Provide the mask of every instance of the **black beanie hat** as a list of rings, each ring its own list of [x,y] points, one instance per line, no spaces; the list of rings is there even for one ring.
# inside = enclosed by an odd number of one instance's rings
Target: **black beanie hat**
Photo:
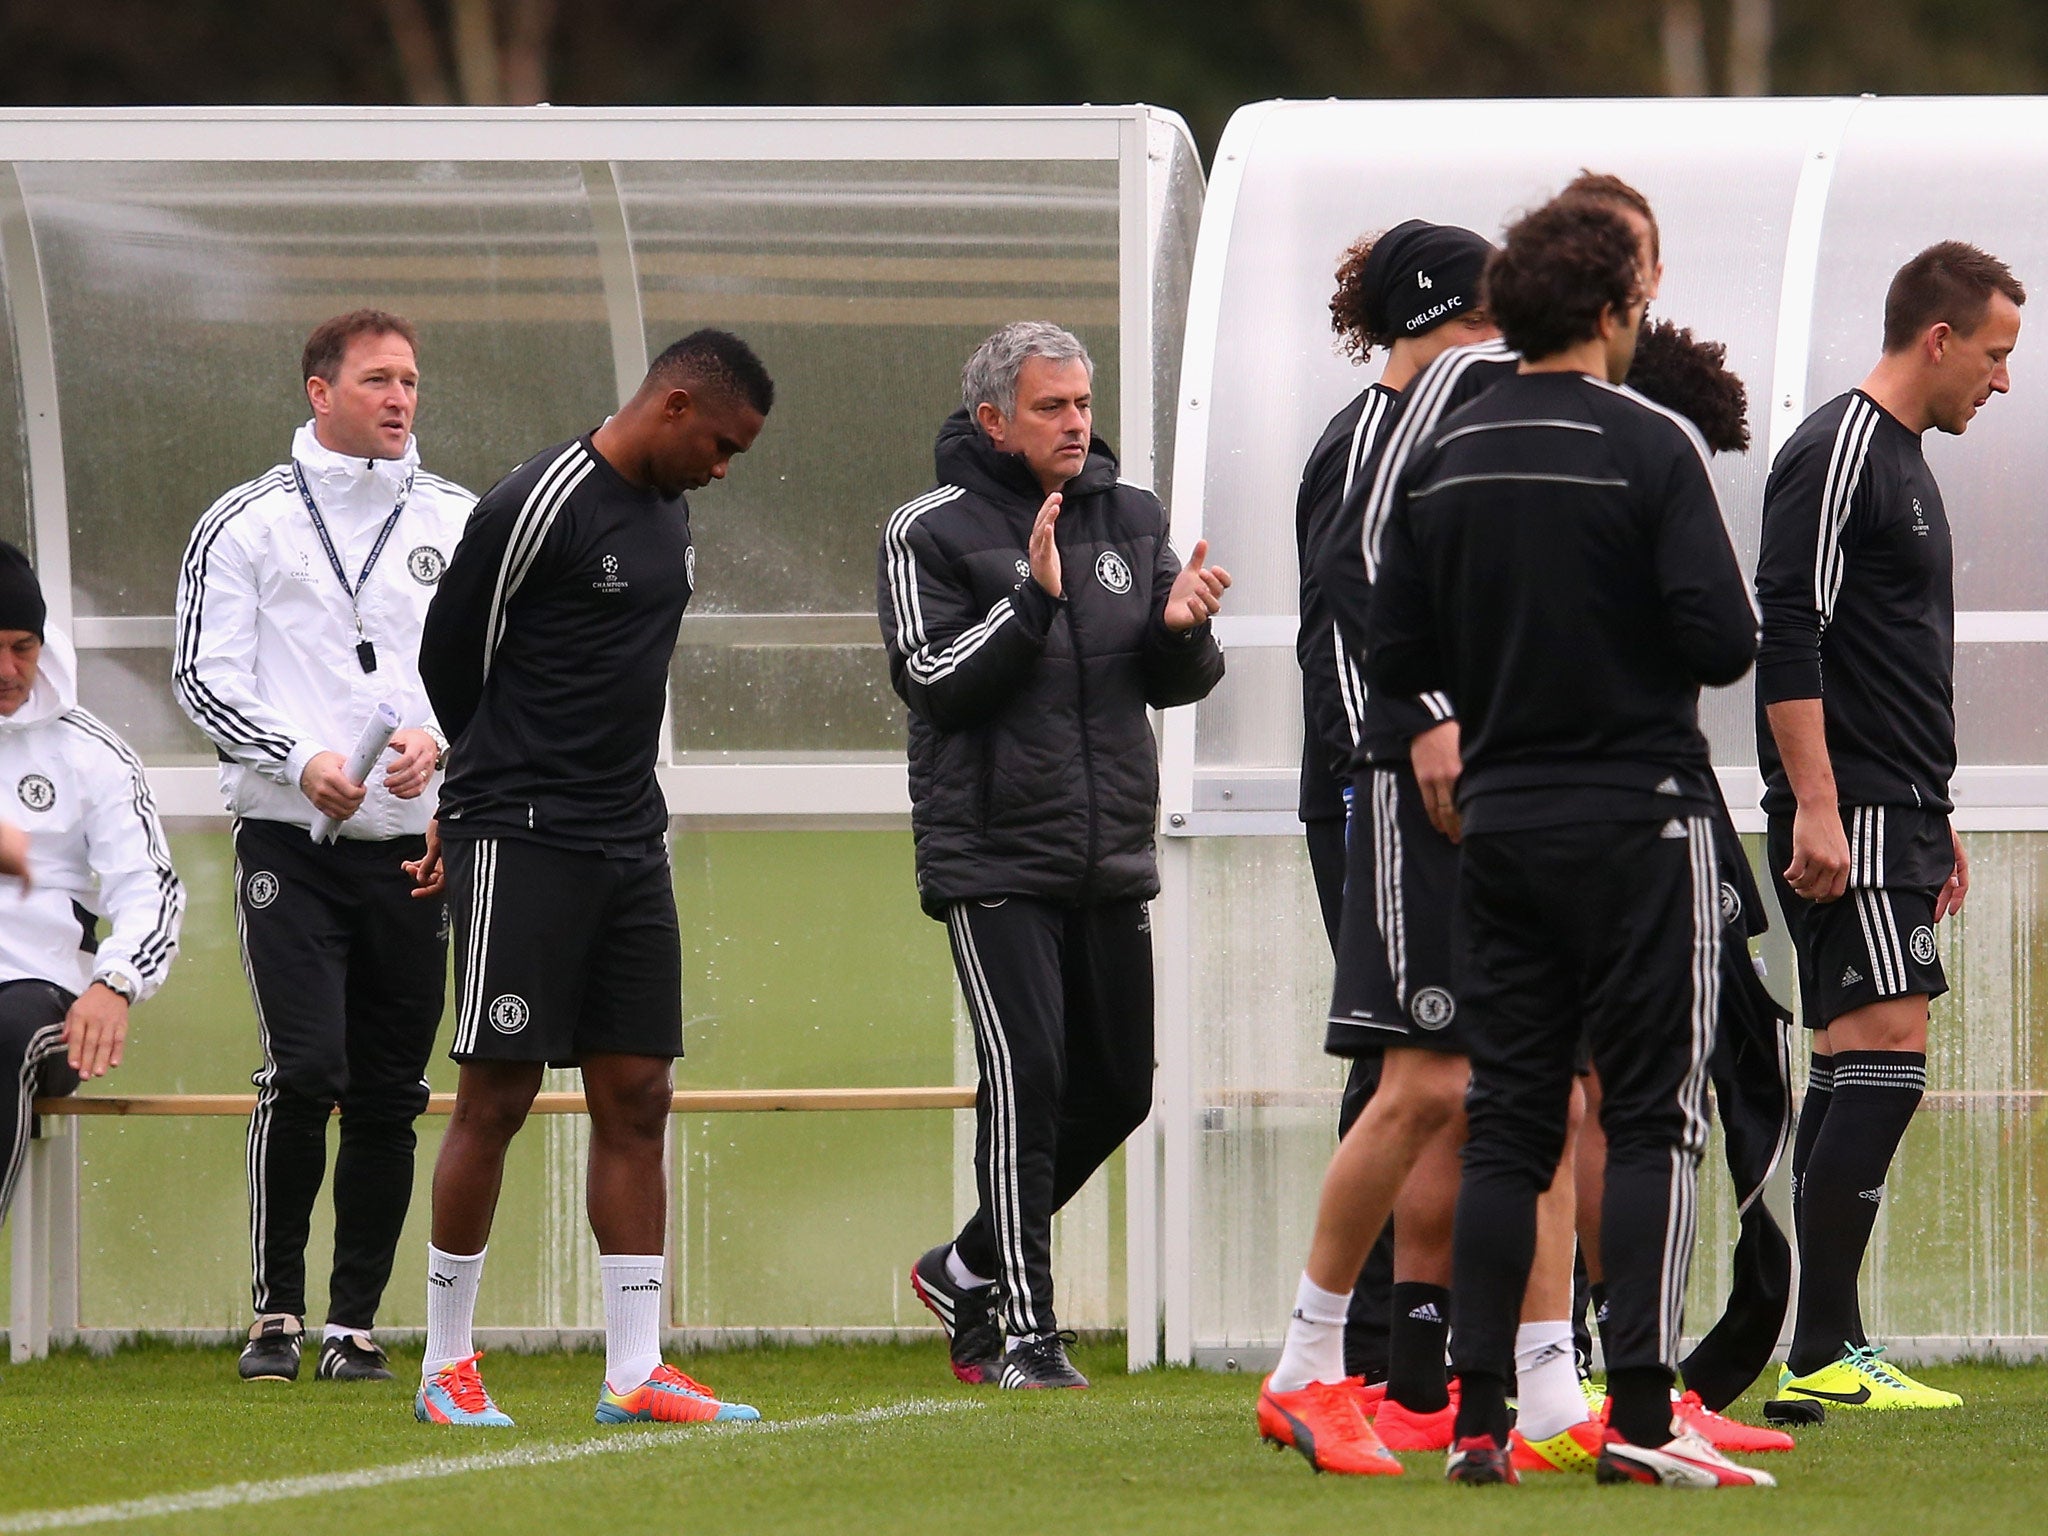
[[[1388,231],[1375,242],[1362,276],[1368,326],[1374,334],[1398,339],[1420,335],[1479,306],[1482,272],[1494,248],[1485,238],[1466,228],[1409,220]]]
[[[26,555],[12,544],[0,540],[0,631],[27,631],[43,639],[47,608],[36,575]]]

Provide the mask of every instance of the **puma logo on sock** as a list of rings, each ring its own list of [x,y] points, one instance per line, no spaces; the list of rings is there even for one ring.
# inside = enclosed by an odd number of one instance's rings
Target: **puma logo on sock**
[[[620,1287],[621,1291],[625,1293],[638,1292],[659,1292],[662,1288],[661,1281],[657,1279],[639,1283],[627,1284]]]
[[[452,1288],[455,1283],[455,1277],[434,1272],[430,1272],[429,1283],[435,1286],[443,1288]]]

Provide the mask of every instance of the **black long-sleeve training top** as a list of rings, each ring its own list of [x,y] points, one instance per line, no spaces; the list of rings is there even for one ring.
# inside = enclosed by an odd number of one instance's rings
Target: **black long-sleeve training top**
[[[1207,623],[1177,634],[1163,625],[1165,603],[1181,567],[1169,543],[1165,510],[1151,492],[1121,483],[1109,445],[1094,438],[1084,468],[1066,484],[1056,530],[1064,596],[1055,600],[1029,576],[1028,540],[1044,494],[1020,456],[999,451],[962,410],[943,424],[935,448],[938,484],[888,517],[878,553],[878,612],[893,685],[909,707],[908,755],[918,886],[923,907],[934,917],[964,898],[1020,895],[1077,905],[1155,896],[1158,754],[1145,709],[1190,703],[1207,695],[1224,673],[1224,658]]]
[[[596,451],[588,435],[537,454],[479,499],[425,619],[420,672],[452,749],[439,812],[443,837],[512,836],[577,850],[632,854],[660,844],[667,827],[667,811],[655,774],[669,667],[695,575],[687,502],[631,485]]]
[[[1501,379],[1514,376],[1521,358],[1504,343],[1495,340],[1447,350],[1431,362],[1403,391],[1402,409],[1384,436],[1372,465],[1356,479],[1338,519],[1344,535],[1325,544],[1319,569],[1341,632],[1355,659],[1363,657],[1384,528],[1400,472],[1448,414],[1475,399]],[[1354,766],[1404,764],[1416,736],[1457,717],[1453,699],[1440,688],[1412,696],[1369,685],[1362,688]]]
[[[1635,820],[1710,813],[1716,801],[1707,744],[1698,724],[1698,689],[1733,682],[1746,672],[1757,650],[1756,617],[1708,474],[1706,449],[1684,420],[1629,391],[1577,373],[1536,373],[1504,378],[1449,416],[1401,470],[1382,531],[1366,666],[1369,683],[1406,694],[1445,689],[1459,702],[1464,766],[1458,793],[1466,831],[1473,835],[1592,820]]]
[[[1756,588],[1764,628],[1757,666],[1758,739],[1767,813],[1790,814],[1797,806],[1764,711],[1773,702],[1819,697],[1839,801],[1846,805],[1896,804],[1948,812],[1956,752],[1953,694],[1954,614],[1952,536],[1938,487],[1923,456],[1921,439],[1859,389],[1830,400],[1806,419],[1780,452],[1767,480]]]
[[[1353,582],[1368,589],[1359,550],[1359,503],[1348,500],[1354,485],[1369,476],[1401,408],[1402,395],[1377,383],[1368,386],[1331,419],[1306,462],[1297,498],[1296,530],[1299,589],[1297,660],[1302,676],[1304,735],[1298,814],[1303,821],[1340,818],[1346,813],[1341,788],[1351,773],[1365,691],[1354,647],[1362,635],[1340,631],[1326,587]]]

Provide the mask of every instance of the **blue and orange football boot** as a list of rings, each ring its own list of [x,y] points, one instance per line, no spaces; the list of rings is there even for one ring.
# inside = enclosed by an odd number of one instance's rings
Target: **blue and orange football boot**
[[[477,1365],[480,1352],[441,1369],[423,1383],[416,1397],[414,1408],[416,1419],[423,1423],[477,1427],[513,1427],[514,1421],[497,1407],[482,1384]]]
[[[638,1422],[687,1423],[724,1422],[752,1422],[761,1418],[755,1407],[720,1402],[707,1387],[663,1362],[644,1383],[628,1392],[616,1394],[607,1382],[601,1391],[594,1417],[599,1425]]]

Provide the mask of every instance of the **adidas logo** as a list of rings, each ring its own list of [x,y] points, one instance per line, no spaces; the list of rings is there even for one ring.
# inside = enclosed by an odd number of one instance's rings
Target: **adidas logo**
[[[1668,776],[1655,786],[1655,793],[1665,795],[1678,796],[1681,792],[1675,776]]]
[[[1872,1189],[1859,1191],[1859,1198],[1866,1200],[1874,1204],[1881,1203],[1885,1187],[1881,1185]]]
[[[452,1288],[455,1283],[455,1277],[430,1271],[429,1278],[429,1284],[442,1288]]]
[[[1413,1320],[1431,1323],[1441,1323],[1443,1319],[1439,1309],[1434,1302],[1426,1302],[1411,1311],[1408,1315]]]
[[[1844,987],[1859,984],[1864,981],[1864,977],[1851,965],[1845,969],[1840,978],[1839,984]]]
[[[1664,823],[1659,835],[1661,839],[1668,840],[1682,839],[1688,836],[1687,827],[1679,820],[1675,818]]]

